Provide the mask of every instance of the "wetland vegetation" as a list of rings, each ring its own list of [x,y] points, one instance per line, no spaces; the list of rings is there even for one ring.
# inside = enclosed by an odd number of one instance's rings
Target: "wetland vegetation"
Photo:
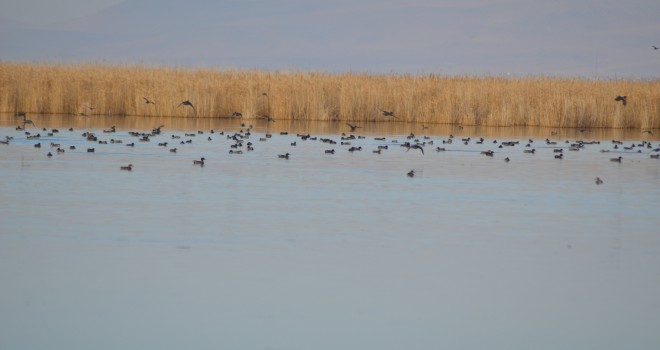
[[[595,128],[656,129],[660,127],[660,80],[647,80],[564,78],[541,76],[517,77],[493,76],[441,76],[430,74],[408,75],[393,74],[297,72],[196,68],[177,68],[88,64],[71,65],[2,62],[0,66],[0,112],[42,114],[137,116],[164,117],[231,118],[308,121],[372,122],[376,121],[483,126],[523,126],[565,128]],[[614,99],[626,95],[626,104]]]

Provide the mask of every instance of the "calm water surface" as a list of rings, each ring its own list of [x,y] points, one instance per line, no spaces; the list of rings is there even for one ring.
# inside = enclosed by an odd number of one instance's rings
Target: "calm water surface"
[[[10,114],[0,117],[0,138],[14,137],[8,145],[0,144],[0,348],[5,349],[539,349],[656,349],[660,347],[660,161],[649,157],[660,144],[658,136],[632,131],[561,130],[554,136],[549,129],[499,129],[391,124],[362,125],[351,145],[340,145],[341,132],[350,132],[345,123],[309,124],[251,121],[254,151],[231,155],[229,135],[241,130],[241,120],[205,120],[91,117],[34,117],[37,128],[27,128],[42,138],[29,141]],[[412,131],[420,142],[434,141],[424,152],[400,147]],[[147,132],[164,123],[163,134],[141,143],[129,131]],[[570,152],[566,140],[602,141]],[[336,140],[336,145],[297,138],[298,133]],[[90,130],[108,145],[87,141],[80,134]],[[518,146],[497,148],[500,141],[521,141]],[[564,148],[564,160],[555,159],[553,148]],[[192,165],[192,159],[207,158],[205,167]],[[66,151],[59,155],[50,143],[59,143]],[[651,141],[653,147],[622,148]],[[456,137],[451,145],[441,144],[451,133]],[[371,153],[380,145],[389,145],[381,154]],[[479,153],[484,150],[496,151],[492,158]],[[129,172],[118,169],[130,163],[135,167]],[[362,146],[362,151],[348,152],[350,146]],[[115,124],[117,133],[102,133]],[[546,145],[545,138],[558,142],[557,146]],[[593,178],[600,177],[605,183],[596,186]],[[623,140],[616,150],[611,139]],[[622,155],[621,164],[609,160]],[[472,137],[467,146],[459,139]],[[276,156],[289,152],[288,160]],[[522,153],[534,147],[536,154]]]

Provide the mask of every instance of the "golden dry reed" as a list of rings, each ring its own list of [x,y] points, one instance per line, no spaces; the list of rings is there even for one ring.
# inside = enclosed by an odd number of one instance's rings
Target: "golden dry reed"
[[[356,73],[280,72],[249,70],[230,70],[134,66],[112,66],[91,64],[68,65],[0,62],[0,112],[14,113],[20,111],[32,114],[72,114],[128,116],[167,116],[217,118],[231,117],[234,112],[240,112],[245,120],[268,115],[274,119],[314,121],[343,121],[352,122],[387,121],[494,126],[524,126],[598,128],[628,128],[655,129],[660,127],[660,80],[637,81],[621,79],[594,79],[560,78],[538,76],[509,78],[495,77],[416,75],[380,75]],[[627,106],[613,99],[619,95],[627,95]],[[396,119],[383,115],[382,110],[395,112]],[[180,104],[186,100],[190,101],[196,109]],[[145,98],[155,103],[146,103]]]

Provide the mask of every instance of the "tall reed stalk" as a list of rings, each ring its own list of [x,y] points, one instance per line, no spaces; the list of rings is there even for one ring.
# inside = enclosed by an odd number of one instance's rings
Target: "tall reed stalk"
[[[268,71],[171,68],[167,67],[39,64],[2,62],[0,66],[0,112],[25,112],[43,114],[73,114],[135,116],[169,116],[206,118],[227,117],[238,111],[247,119],[269,116],[275,119],[330,121],[402,121],[406,122],[495,126],[524,126],[598,128],[630,128],[653,129],[660,128],[660,80],[638,81],[619,79],[586,79],[537,76],[516,78],[496,77],[418,75],[377,75],[362,73],[274,72]],[[627,95],[627,106],[613,100],[618,95]],[[179,103],[187,99],[195,105],[195,110]],[[393,111],[397,118],[384,116],[382,110]],[[156,103],[147,105],[145,97]]]

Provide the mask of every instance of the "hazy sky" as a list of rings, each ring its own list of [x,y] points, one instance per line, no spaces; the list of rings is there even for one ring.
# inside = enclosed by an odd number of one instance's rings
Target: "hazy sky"
[[[564,0],[184,0],[0,0],[0,60],[21,61],[127,63],[292,70],[391,72],[401,73],[545,75],[660,78],[660,50],[653,50],[652,45],[660,46],[660,0]]]
[[[94,13],[109,6],[126,1],[127,0],[0,0],[0,9],[3,17],[7,18],[11,18],[17,21],[33,25],[46,24],[59,21],[73,19]]]

